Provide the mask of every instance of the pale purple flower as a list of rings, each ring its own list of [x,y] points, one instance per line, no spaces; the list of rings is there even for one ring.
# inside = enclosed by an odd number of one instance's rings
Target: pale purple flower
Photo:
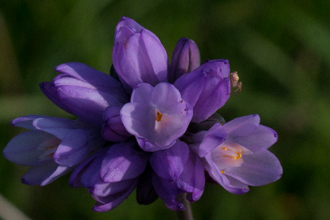
[[[282,168],[277,158],[267,149],[275,143],[278,137],[276,132],[270,128],[260,124],[260,117],[257,115],[250,115],[234,119],[223,126],[216,124],[208,131],[203,131],[196,134],[194,138],[196,142],[192,147],[199,156],[203,158],[204,165],[210,176],[227,190],[232,193],[239,194],[245,193],[249,190],[249,186],[259,186],[271,183],[279,179],[282,174]]]
[[[141,148],[146,151],[155,151],[169,148],[175,144],[176,140],[184,134],[188,126],[192,116],[192,108],[186,101],[182,99],[180,93],[172,84],[166,83],[160,83],[153,87],[146,83],[138,85],[133,91],[130,103],[125,104],[121,110],[121,118],[125,127],[129,133],[135,136]]]
[[[31,115],[18,118],[12,121],[12,125],[31,130],[18,135],[9,142],[3,152],[4,156],[9,160],[20,165],[27,166],[32,166],[22,178],[23,183],[31,185],[45,185],[72,170],[73,166],[77,165],[88,157],[90,153],[101,148],[105,142],[101,137],[99,130],[80,120],[74,121],[67,119],[35,115]]]

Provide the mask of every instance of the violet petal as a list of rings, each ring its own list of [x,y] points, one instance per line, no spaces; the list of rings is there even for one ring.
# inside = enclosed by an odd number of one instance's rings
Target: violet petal
[[[230,167],[226,168],[226,175],[231,176],[245,184],[253,186],[259,186],[268,184],[277,180],[281,177],[283,171],[281,165],[279,161],[274,154],[265,149],[262,149],[256,152],[251,155],[243,156],[244,163],[239,167]]]
[[[176,181],[180,176],[183,170],[189,155],[189,149],[188,145],[184,142],[180,141],[178,141],[170,148],[165,150],[157,151],[152,154],[150,158],[150,163],[154,171],[162,178],[168,181]]]
[[[169,72],[168,77],[169,82],[172,83],[182,75],[186,73],[190,72],[199,67],[200,63],[200,57],[199,50],[196,44],[193,40],[186,38],[180,38],[176,45],[174,50],[173,52],[171,64]]]
[[[100,176],[103,181],[108,183],[122,181],[120,180],[132,179],[136,177],[142,173],[146,167],[149,158],[149,154],[144,152],[140,150],[135,142],[129,141],[131,142],[119,143],[115,144],[108,150],[104,159],[103,160],[100,173]]]

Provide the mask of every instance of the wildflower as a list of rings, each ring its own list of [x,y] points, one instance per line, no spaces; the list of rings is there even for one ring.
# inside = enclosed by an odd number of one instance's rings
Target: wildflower
[[[69,180],[72,187],[85,187],[96,201],[93,210],[102,212],[111,210],[123,202],[136,188],[138,204],[150,204],[159,197],[167,207],[173,210],[184,210],[182,195],[190,202],[195,202],[202,196],[205,185],[205,171],[218,183],[232,193],[246,193],[249,186],[263,185],[278,179],[282,173],[281,165],[275,156],[266,149],[277,141],[277,133],[269,128],[259,124],[260,118],[256,115],[241,117],[227,123],[215,113],[227,102],[231,92],[230,68],[228,60],[211,60],[199,66],[200,61],[198,46],[191,40],[182,37],[178,42],[169,65],[166,51],[157,36],[130,18],[123,17],[116,26],[113,54],[113,65],[110,76],[81,63],[64,63],[54,69],[60,73],[52,82],[44,82],[40,84],[41,91],[59,107],[79,118],[74,120],[41,116],[27,116],[13,120],[13,125],[26,128],[31,130],[17,136],[9,142],[3,153],[7,159],[19,164],[32,166],[22,179],[24,183],[44,185],[73,170]]]

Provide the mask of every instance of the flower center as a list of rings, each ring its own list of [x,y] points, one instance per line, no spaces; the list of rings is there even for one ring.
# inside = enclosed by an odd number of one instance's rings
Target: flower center
[[[237,155],[238,156],[233,156],[232,153],[231,153],[227,155],[223,155],[225,156],[232,157],[234,159],[240,159],[242,156],[242,151],[241,149],[237,149],[238,151],[237,153],[235,149],[230,149],[226,147],[221,147],[221,149],[226,151],[230,151]]]
[[[161,121],[163,114],[162,114],[158,111],[157,110],[156,116],[156,120],[157,122]]]
[[[225,172],[225,168],[228,167],[240,167],[241,165],[244,161],[242,157],[244,156],[242,155],[248,155],[252,154],[252,152],[246,148],[238,144],[233,142],[229,143],[228,142],[224,142],[212,151],[212,158],[214,162],[217,166],[222,174],[226,173]]]
[[[47,160],[52,160],[54,154],[57,149],[58,146],[61,142],[61,140],[57,138],[55,136],[51,138],[50,138],[47,140],[46,140],[39,145],[38,149],[43,151],[43,152],[39,157],[40,161]]]

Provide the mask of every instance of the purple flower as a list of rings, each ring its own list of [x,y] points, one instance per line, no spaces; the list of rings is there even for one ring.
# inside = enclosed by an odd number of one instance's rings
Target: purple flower
[[[259,124],[261,119],[257,114],[237,118],[227,123],[223,126],[216,124],[208,131],[198,132],[194,138],[196,142],[192,147],[203,160],[205,168],[213,179],[220,184],[227,190],[232,193],[239,194],[245,193],[249,190],[248,186],[259,186],[271,183],[279,179],[282,174],[282,168],[277,158],[270,152],[267,149],[277,141],[277,133],[270,128]]]
[[[168,57],[165,49],[156,35],[144,28],[133,20],[123,16],[116,27],[115,36],[115,44],[113,50],[113,64],[120,80],[128,91],[132,91],[132,88],[141,83],[148,83],[153,86],[157,85],[160,82],[166,82],[167,80]]]
[[[182,99],[179,91],[172,85],[168,83],[160,83],[153,87],[146,83],[138,85],[133,91],[130,103],[125,104],[121,110],[121,118],[125,127],[129,133],[135,136],[141,148],[146,151],[155,151],[169,148],[174,145],[177,139],[184,134],[188,126],[192,116],[192,108],[186,101]]]
[[[230,79],[228,78],[230,71],[229,62],[226,60],[212,60],[202,65],[198,68],[192,72],[183,75],[175,81],[174,86],[179,90],[181,94],[183,99],[189,103],[193,108],[193,115],[192,122],[199,123],[207,119],[226,103],[230,95]]]
[[[22,177],[22,182],[28,184],[46,185],[61,176],[73,170],[69,182],[72,187],[86,187],[96,202],[93,210],[101,212],[112,210],[125,200],[136,188],[138,204],[149,204],[160,198],[168,208],[178,211],[184,210],[183,195],[190,202],[196,202],[203,194],[206,180],[205,170],[212,179],[230,192],[240,194],[248,191],[248,185],[257,186],[276,181],[282,175],[282,168],[276,157],[266,149],[277,141],[277,133],[269,128],[259,124],[260,120],[258,115],[241,117],[224,124],[224,119],[215,112],[224,105],[230,96],[230,69],[228,60],[212,60],[200,66],[200,57],[198,47],[192,40],[185,38],[179,40],[173,53],[171,65],[168,71],[168,58],[165,50],[157,36],[130,18],[123,17],[116,27],[113,54],[113,64],[110,76],[81,63],[68,63],[57,66],[55,70],[60,73],[52,82],[45,82],[40,84],[41,91],[60,108],[78,117],[76,120],[33,115],[14,119],[11,125],[31,129],[26,132],[18,135],[9,142],[3,152],[7,159],[20,165],[31,166],[30,170]]]
[[[9,160],[20,165],[27,166],[31,166],[28,172],[21,178],[23,183],[31,185],[45,185],[72,170],[72,167],[78,164],[89,156],[90,153],[101,148],[105,142],[101,137],[98,131],[94,128],[80,120],[73,121],[68,119],[34,115],[14,119],[11,125],[29,129],[31,130],[20,134],[11,140],[3,151],[4,156]]]
[[[171,64],[168,76],[168,80],[170,83],[174,83],[174,81],[184,74],[190,72],[194,70],[198,67],[200,66],[200,57],[199,50],[196,44],[193,40],[186,38],[180,38],[176,45],[176,46],[173,53],[172,58]]]
[[[118,81],[106,74],[98,71],[82,63],[68,63],[64,64],[61,64],[54,69],[62,74],[54,78],[52,82],[44,82],[40,84],[40,88],[47,97],[62,109],[94,125],[101,125],[103,122],[102,118],[103,112],[108,106],[116,107],[120,107],[129,100],[121,85]]]

